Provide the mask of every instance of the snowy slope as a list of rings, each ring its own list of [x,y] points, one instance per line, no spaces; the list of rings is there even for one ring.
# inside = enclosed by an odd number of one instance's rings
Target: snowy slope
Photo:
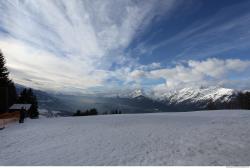
[[[43,118],[36,120],[27,120],[23,125],[13,124],[0,131],[0,165],[242,165],[250,165],[250,111],[228,111],[210,111],[178,113],[131,114],[79,117]]]

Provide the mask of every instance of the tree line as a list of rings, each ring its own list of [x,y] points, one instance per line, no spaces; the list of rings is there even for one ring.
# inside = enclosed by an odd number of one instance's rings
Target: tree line
[[[72,115],[74,116],[87,116],[94,115],[98,115],[98,111],[94,108],[92,108],[92,109],[84,111],[79,110],[75,111],[77,112]]]
[[[118,109],[114,109],[110,111],[111,112],[106,111],[102,114],[104,115],[111,114],[122,114],[122,111]]]
[[[20,94],[20,95],[17,94],[15,85],[13,81],[9,78],[9,72],[5,64],[6,64],[6,61],[3,54],[0,49],[0,113],[3,113],[7,111],[10,106],[16,103],[25,104],[31,104],[31,107],[29,112],[30,116],[30,118],[38,118],[39,114],[38,110],[38,106],[37,99],[32,90],[33,89],[24,89]]]
[[[97,115],[99,114],[97,109],[93,108],[92,109],[84,110],[86,111],[77,110],[76,113],[73,114],[73,116],[84,116]],[[117,109],[113,110],[112,110],[108,112],[109,111],[105,111],[103,114],[102,112],[102,115],[115,114],[122,114],[122,111]]]

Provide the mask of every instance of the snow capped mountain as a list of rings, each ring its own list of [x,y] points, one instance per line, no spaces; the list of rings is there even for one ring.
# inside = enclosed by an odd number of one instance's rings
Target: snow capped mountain
[[[238,91],[231,89],[216,87],[210,87],[206,88],[185,88],[178,91],[174,91],[167,93],[164,94],[162,98],[163,100],[167,102],[167,104],[187,104],[202,103],[206,103],[206,104],[211,101],[213,102],[226,103],[231,101],[238,93]]]
[[[214,102],[218,101],[219,100],[223,102],[225,102],[229,101],[236,91],[232,90],[233,89],[219,88],[215,87],[212,87],[208,88],[201,88],[197,89],[189,88],[180,89],[182,90],[176,92],[167,98],[169,99],[170,103],[184,102],[188,100],[189,101],[193,102],[197,102],[206,100],[210,100]]]
[[[198,110],[207,109],[209,104],[213,102],[218,109],[228,108],[231,103],[236,101],[239,91],[227,88],[217,87],[201,87],[199,88],[185,88],[178,90],[173,90],[163,93],[160,97],[156,97],[151,94],[147,92],[146,93],[141,89],[137,89],[131,92],[128,92],[126,98],[127,98],[136,103],[136,102],[142,104],[143,106],[150,105],[156,108],[160,107],[159,110],[164,109],[175,111],[183,111]]]
[[[131,98],[135,98],[143,96],[145,96],[144,91],[141,89],[138,89],[134,90],[134,91],[130,93],[129,97]]]
[[[130,90],[119,92],[121,93],[107,94],[103,96],[106,97],[112,98],[116,97],[123,98],[128,98],[133,99],[139,97],[145,97],[149,95],[146,95],[144,91],[142,90],[144,89],[133,89],[135,90]]]
[[[231,89],[219,87],[209,87],[203,88],[205,87],[202,87],[198,88],[184,88],[180,90],[173,90],[163,93],[161,97],[155,97],[151,95],[146,93],[141,89],[137,89],[127,94],[126,98],[136,99],[140,99],[144,98],[154,100],[154,101],[165,102],[166,105],[170,105],[189,104],[194,104],[198,105],[202,104],[205,105],[209,102],[222,103],[227,103],[229,102],[238,95],[239,91],[238,91]]]

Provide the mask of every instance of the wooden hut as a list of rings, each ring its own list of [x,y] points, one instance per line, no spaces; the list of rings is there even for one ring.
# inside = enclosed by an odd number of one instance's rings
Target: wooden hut
[[[21,109],[24,109],[26,113],[26,116],[29,116],[29,111],[31,107],[31,104],[13,104],[9,109],[9,113],[10,113],[14,115],[18,115],[19,117]]]
[[[24,109],[26,114],[25,115],[26,117],[29,116],[29,111],[31,107],[31,104],[13,104],[9,109],[9,111],[5,113],[0,114],[0,130],[4,128],[5,128],[5,126],[9,123],[13,122],[17,122],[18,121],[20,117],[20,113],[21,109]]]

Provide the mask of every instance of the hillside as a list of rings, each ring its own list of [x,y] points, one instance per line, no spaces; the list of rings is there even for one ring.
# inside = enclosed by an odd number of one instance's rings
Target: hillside
[[[23,125],[16,124],[10,125],[0,132],[0,165],[242,165],[250,165],[250,133],[250,111],[236,110],[224,110],[220,111],[204,111],[180,113],[131,114],[78,117],[42,118],[36,120],[27,120]]]

